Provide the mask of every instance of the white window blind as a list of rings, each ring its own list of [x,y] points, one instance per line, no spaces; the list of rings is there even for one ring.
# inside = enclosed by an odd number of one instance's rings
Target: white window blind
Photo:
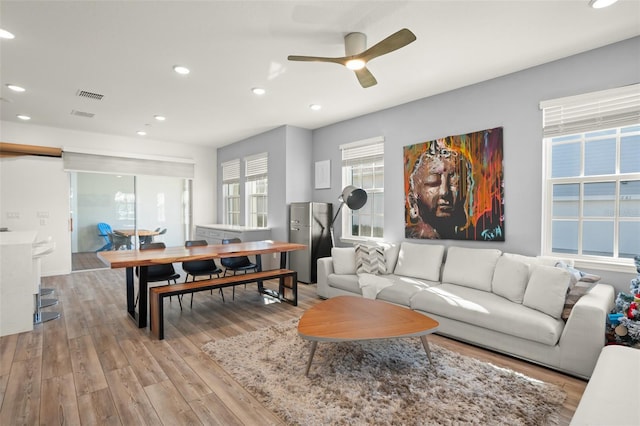
[[[223,163],[222,164],[222,178],[224,182],[236,181],[240,179],[240,159],[235,159],[237,160],[233,160]]]
[[[384,137],[375,137],[372,138],[341,145],[340,146],[342,153],[342,165],[347,166],[357,164],[364,162],[374,162],[383,160],[384,156]]]
[[[262,153],[257,155],[245,158],[245,176],[249,178],[257,178],[261,176],[266,176],[268,172],[268,153]]]
[[[65,171],[118,174],[127,175],[140,175],[155,176],[176,177],[188,179],[193,179],[194,175],[194,165],[192,160],[146,157],[141,157],[109,155],[76,151],[66,148],[63,151],[63,162]]]
[[[626,126],[637,123],[640,119],[640,84],[636,84],[618,88],[540,102],[540,107],[543,111],[543,131],[544,137],[551,137]]]

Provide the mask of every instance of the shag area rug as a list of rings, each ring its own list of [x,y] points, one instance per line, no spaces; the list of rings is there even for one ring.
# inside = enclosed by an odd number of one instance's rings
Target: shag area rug
[[[207,343],[202,348],[242,385],[267,407],[291,425],[362,425],[366,424],[395,425],[448,425],[467,424],[490,425],[557,425],[560,407],[566,395],[559,387],[536,380],[519,373],[455,353],[430,343],[434,365],[430,366],[419,338],[409,338],[372,341],[332,343],[319,342],[308,378],[304,374],[311,344],[297,335],[298,320],[294,320],[234,337]]]

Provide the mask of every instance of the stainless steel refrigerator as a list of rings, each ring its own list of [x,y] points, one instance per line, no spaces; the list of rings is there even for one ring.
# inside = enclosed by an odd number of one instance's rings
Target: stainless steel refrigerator
[[[316,283],[317,269],[317,258],[330,256],[331,250],[331,244],[329,228],[332,217],[332,205],[328,203],[304,202],[290,203],[290,215],[289,242],[307,245],[308,249],[295,251],[289,253],[290,258],[289,267],[297,272],[297,280],[306,283]]]

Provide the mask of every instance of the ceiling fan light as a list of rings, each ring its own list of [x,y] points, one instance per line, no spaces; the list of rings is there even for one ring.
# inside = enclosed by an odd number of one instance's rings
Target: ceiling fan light
[[[617,2],[617,0],[590,0],[589,4],[592,8],[597,9],[599,9],[607,7]]]
[[[5,39],[14,39],[15,37],[12,33],[6,30],[2,29],[0,29],[0,38]]]
[[[12,84],[6,84],[6,87],[15,92],[25,92],[26,90],[25,88]]]
[[[365,67],[365,61],[360,59],[354,59],[347,61],[345,65],[348,69],[356,71],[361,69]]]

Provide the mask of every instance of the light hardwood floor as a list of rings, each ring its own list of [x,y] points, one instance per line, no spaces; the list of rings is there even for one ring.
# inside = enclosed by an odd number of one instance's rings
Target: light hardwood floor
[[[201,292],[195,295],[193,309],[189,308],[190,295],[184,298],[185,309],[181,312],[176,299],[165,307],[165,341],[154,340],[147,329],[138,329],[126,315],[123,270],[99,270],[43,278],[43,286],[55,288],[60,304],[48,309],[61,312],[63,318],[36,326],[34,331],[0,338],[0,425],[69,424],[106,424],[121,425],[163,424],[248,425],[282,424],[281,420],[267,410],[199,349],[204,343],[243,333],[301,316],[304,311],[320,301],[315,294],[315,286],[300,284],[299,306],[277,303],[258,295],[255,285],[237,286],[235,300],[231,300],[231,289],[225,289],[225,304],[218,293]],[[461,353],[521,372],[535,378],[561,386],[568,394],[562,412],[562,424],[568,424],[587,383],[550,370],[438,336],[429,336],[430,341]],[[304,372],[283,372],[283,374],[304,374]]]

